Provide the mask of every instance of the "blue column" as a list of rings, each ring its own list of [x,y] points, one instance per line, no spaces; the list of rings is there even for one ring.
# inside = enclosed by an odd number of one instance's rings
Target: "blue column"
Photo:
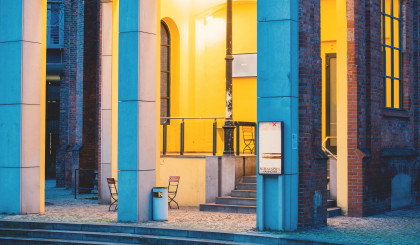
[[[151,190],[156,184],[156,160],[157,153],[156,140],[157,134],[156,79],[157,69],[156,65],[157,53],[157,10],[156,1],[132,0],[119,1],[119,75],[118,82],[119,86],[118,123],[118,177],[119,197],[118,220],[125,222],[139,222],[152,220],[152,198]]]
[[[0,0],[0,152],[0,179],[2,183],[2,197],[0,203],[0,213],[19,214],[38,213],[43,209],[40,189],[43,185],[41,179],[40,167],[41,152],[44,148],[40,146],[41,138],[40,132],[41,128],[41,87],[42,71],[42,17],[42,0],[27,1],[17,0],[12,1]]]
[[[298,70],[299,62],[299,45],[298,0],[259,0],[258,5],[258,45],[257,118],[257,122],[284,121],[284,150],[283,155],[284,175],[257,175],[257,226],[258,230],[292,231],[297,229],[298,215],[298,142],[299,122],[298,118],[299,76]]]

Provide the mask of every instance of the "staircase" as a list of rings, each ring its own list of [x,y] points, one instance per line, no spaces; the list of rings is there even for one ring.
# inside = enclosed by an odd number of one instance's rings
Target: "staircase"
[[[63,223],[36,222],[0,221],[0,244],[99,244],[103,245],[120,244],[243,244],[243,242],[234,242],[235,238],[230,233],[197,231],[194,233],[187,230],[166,228],[136,226],[132,225],[106,224],[99,225],[93,224]],[[249,243],[256,239],[249,237]]]
[[[200,204],[200,211],[215,212],[235,213],[256,214],[256,176],[244,176],[242,182],[238,184],[236,189],[231,191],[231,196],[220,197],[216,198],[216,203]],[[341,208],[337,207],[336,200],[328,200],[327,203],[328,204],[327,211],[328,218],[339,216],[341,215]]]
[[[328,187],[327,185],[329,199],[327,202],[328,206],[327,207],[328,214],[328,218],[336,217],[341,215],[341,208],[337,207],[337,201],[336,203],[337,197],[337,162],[336,157],[334,157],[330,155],[328,160],[327,163],[327,169]]]
[[[237,185],[236,189],[231,191],[231,196],[220,197],[216,198],[216,203],[202,204],[200,206],[200,211],[215,212],[235,213],[256,214],[256,176],[244,176],[242,182]]]
[[[37,222],[15,221],[10,221],[0,220],[0,244],[96,244],[100,245],[123,244],[195,244],[269,244],[311,244],[328,245],[333,243],[322,241],[315,241],[305,240],[291,236],[267,234],[261,233],[250,234],[242,233],[232,233],[220,231],[191,230],[176,228],[142,226],[138,224],[92,224],[70,223]]]
[[[327,200],[328,207],[327,210],[327,217],[330,218],[338,216],[341,216],[341,209],[339,206],[338,208],[335,200]]]

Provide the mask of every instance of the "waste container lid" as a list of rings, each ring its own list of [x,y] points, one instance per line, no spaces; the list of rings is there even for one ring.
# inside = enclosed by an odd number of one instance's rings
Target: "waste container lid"
[[[155,189],[168,189],[168,187],[153,187],[153,191]]]

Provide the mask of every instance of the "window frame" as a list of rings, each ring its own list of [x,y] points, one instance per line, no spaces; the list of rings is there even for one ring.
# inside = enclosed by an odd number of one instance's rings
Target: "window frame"
[[[161,102],[162,103],[162,100],[165,100],[167,104],[167,110],[166,115],[163,115],[163,117],[170,117],[171,113],[170,106],[170,101],[171,101],[170,97],[171,71],[171,37],[169,28],[167,24],[162,20],[161,22],[161,26],[165,31],[167,35],[168,39],[168,44],[166,44],[162,43],[162,38],[161,36],[160,44],[161,50],[163,46],[167,48],[167,70],[162,70],[162,61],[161,59],[160,66],[160,73],[166,73],[167,75],[167,88],[166,86],[167,92],[167,96],[164,97],[160,96]],[[161,124],[162,124],[166,121],[167,124],[169,124],[169,120],[162,120],[161,118]],[[160,82],[162,88],[162,78],[161,76]],[[161,105],[161,110],[162,108],[162,104]],[[162,55],[161,53],[161,57],[162,59]],[[161,116],[162,118],[162,113]]]
[[[57,49],[62,48],[64,40],[64,19],[63,21],[64,15],[64,7],[62,1],[58,0],[53,1],[49,0],[47,3],[47,33],[47,48],[55,48]],[[55,19],[57,23],[51,22]],[[54,35],[52,32],[54,29]]]
[[[404,81],[403,76],[403,22],[404,24],[403,15],[403,7],[402,0],[390,0],[390,14],[386,14],[386,0],[381,0],[381,9],[380,13],[381,17],[381,43],[382,65],[382,76],[384,88],[384,107],[388,109],[403,110],[403,85]],[[387,92],[387,79],[391,79],[391,97],[390,106],[387,106]],[[390,45],[387,44],[386,38],[386,21],[388,17],[390,20]],[[391,73],[389,77],[387,74],[387,49],[391,50],[390,60],[391,58],[391,67],[390,65]],[[399,81],[399,104],[395,106],[395,81]],[[395,42],[395,27],[394,22],[397,21],[399,26],[398,41],[399,47],[396,47]],[[394,9],[394,1],[399,1],[399,13],[398,17],[395,16]],[[398,58],[399,70],[399,76],[398,79],[395,75],[395,62]],[[395,52],[397,49],[399,52],[399,57],[395,57]]]
[[[326,53],[325,56],[325,66],[326,64],[325,71],[326,75],[325,82],[325,112],[326,110],[325,117],[325,130],[326,136],[330,136],[337,137],[337,135],[331,135],[331,123],[330,119],[331,119],[330,115],[331,111],[331,59],[337,59],[337,53]],[[333,146],[332,144],[331,146],[331,139],[327,141],[327,147],[333,154],[337,154],[337,145]],[[337,80],[334,82],[336,82],[335,86],[337,86]],[[334,96],[337,96],[337,92],[336,95]]]

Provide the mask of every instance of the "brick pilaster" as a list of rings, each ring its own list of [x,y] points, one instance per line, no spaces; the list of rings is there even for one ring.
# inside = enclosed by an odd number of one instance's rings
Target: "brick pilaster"
[[[322,62],[320,56],[320,1],[310,0],[299,1],[299,122],[300,126],[299,131],[299,165],[298,222],[299,228],[312,227],[326,225],[327,191],[327,171],[326,156],[321,149],[321,133],[322,79],[321,71],[322,67]]]

